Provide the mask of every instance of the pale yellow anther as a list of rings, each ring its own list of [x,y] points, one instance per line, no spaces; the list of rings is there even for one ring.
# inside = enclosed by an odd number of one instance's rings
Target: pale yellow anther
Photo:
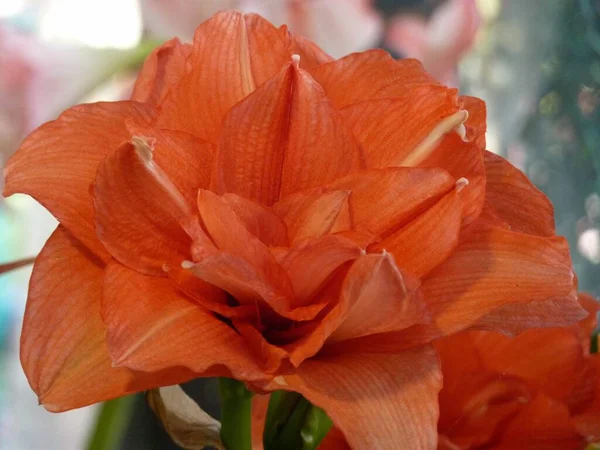
[[[181,267],[184,269],[188,270],[193,268],[195,264],[191,261],[187,260],[185,260],[181,262]]]
[[[291,58],[293,63],[296,68],[299,68],[300,59],[300,55],[296,54],[293,54]]]

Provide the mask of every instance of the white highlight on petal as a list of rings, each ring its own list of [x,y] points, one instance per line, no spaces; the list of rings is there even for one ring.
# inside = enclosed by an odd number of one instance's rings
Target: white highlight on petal
[[[466,128],[464,124],[465,123],[462,123],[455,128],[456,133],[460,136],[463,141],[467,142],[466,133]]]
[[[185,260],[181,262],[181,266],[182,268],[187,270],[192,269],[195,265],[192,261],[186,260]]]
[[[459,192],[463,189],[469,184],[469,180],[467,178],[461,177],[456,181],[455,186],[455,187],[458,193]]]

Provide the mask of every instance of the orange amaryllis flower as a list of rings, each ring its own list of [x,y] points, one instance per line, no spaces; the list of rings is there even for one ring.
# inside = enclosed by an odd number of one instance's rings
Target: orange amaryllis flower
[[[445,385],[440,394],[439,448],[448,450],[469,449],[528,449],[539,448],[560,450],[585,448],[588,443],[600,440],[600,358],[589,353],[591,331],[595,326],[599,305],[590,295],[580,294],[580,301],[591,314],[589,318],[572,327],[559,328],[531,329],[513,339],[496,333],[483,331],[469,331],[438,340],[435,345],[440,354]]]
[[[511,333],[535,325],[573,323],[587,314],[576,301],[568,247],[564,239],[555,236],[551,204],[516,168],[484,150],[485,115],[483,103],[436,83],[416,60],[396,61],[383,51],[368,51],[333,60],[310,42],[298,38],[256,16],[224,11],[199,26],[192,46],[171,40],[151,53],[140,74],[131,101],[75,106],[31,134],[8,164],[5,194],[23,192],[32,195],[61,221],[35,263],[21,341],[21,360],[30,383],[47,410],[62,411],[157,386],[180,383],[199,376],[229,376],[246,382],[253,390],[295,390],[327,412],[353,448],[397,448],[399,441],[414,449],[435,447],[441,373],[432,339],[472,327],[483,326]]]

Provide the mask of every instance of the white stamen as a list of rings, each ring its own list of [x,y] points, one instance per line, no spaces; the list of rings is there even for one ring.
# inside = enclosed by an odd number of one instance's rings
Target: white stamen
[[[186,260],[185,260],[181,262],[181,266],[182,268],[187,270],[192,269],[195,265],[192,261]]]
[[[456,181],[455,185],[457,192],[459,192],[463,189],[469,184],[469,180],[467,178],[461,177]]]
[[[465,123],[462,123],[456,127],[455,130],[456,132],[459,136],[464,142],[467,142],[466,135],[466,128],[464,124]]]
[[[291,58],[292,58],[292,61],[296,68],[299,68],[300,59],[300,55],[296,54],[293,54]]]

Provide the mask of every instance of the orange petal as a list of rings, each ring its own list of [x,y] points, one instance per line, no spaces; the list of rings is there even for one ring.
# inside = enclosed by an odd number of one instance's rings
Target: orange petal
[[[578,335],[574,330],[566,328],[553,328],[549,329],[536,329],[526,331],[515,338],[511,338],[495,333],[480,333],[476,342],[484,365],[497,373],[518,377],[557,400],[565,401],[573,390],[577,377],[582,371],[584,367],[583,350],[580,344]]]
[[[419,86],[401,93],[399,97],[363,101],[344,108],[341,112],[358,140],[364,148],[367,162],[367,168],[381,168],[392,165],[399,165],[410,156],[436,127],[440,122],[458,112],[457,94],[455,90],[449,90],[445,87],[432,85],[433,86]]]
[[[337,428],[335,427],[330,430],[322,441],[318,448],[320,450],[351,450],[342,432]]]
[[[347,314],[344,320],[330,337],[329,341],[334,342],[374,334],[405,329],[416,324],[429,322],[430,318],[423,302],[414,288],[399,270],[390,254],[385,253],[366,255],[357,260],[348,273],[343,285],[341,294],[342,298],[341,302],[346,302]]]
[[[294,50],[294,53],[299,55],[302,67],[306,70],[310,70],[322,64],[330,62],[335,59],[329,55],[313,42],[301,36],[293,36],[292,38],[294,42],[293,46]]]
[[[285,256],[280,256],[279,262],[289,276],[295,296],[293,306],[309,305],[313,297],[334,272],[341,266],[347,262],[358,258],[361,254],[361,249],[353,242],[340,236],[328,235],[317,238],[307,239],[299,242],[289,250]]]
[[[332,106],[317,83],[303,70],[298,69],[294,63],[288,63],[279,74],[271,79],[247,98],[231,109],[223,121],[223,133],[219,146],[213,181],[216,192],[232,192],[270,206],[280,198],[300,190],[318,186],[359,169],[363,165],[361,149],[343,122],[341,115]]]
[[[350,447],[357,449],[398,449],[398,442],[410,449],[434,449],[437,442],[438,403],[437,398],[442,382],[436,353],[430,346],[396,354],[347,353],[307,360],[298,369],[295,375],[285,376],[283,389],[298,391],[312,403],[324,409],[333,421],[334,425],[342,431]]]
[[[117,263],[110,263],[106,269],[103,285],[102,304],[102,318],[107,327],[107,340],[110,353],[115,365],[146,372],[158,371],[175,367],[183,367],[200,374],[214,366],[223,364],[235,378],[246,380],[258,379],[263,376],[255,361],[248,354],[248,350],[242,338],[228,325],[182,295],[168,279],[143,275]]]
[[[216,151],[215,146],[186,132],[156,129],[146,124],[137,123],[129,120],[127,126],[131,136],[140,136],[154,141],[153,161],[162,169],[191,207],[195,209],[198,188],[208,188],[210,184],[210,178]]]
[[[510,450],[526,450],[540,448],[546,450],[577,450],[583,448],[586,444],[583,438],[579,435],[570,421],[568,408],[563,404],[547,396],[540,394],[530,403],[511,421],[501,439],[501,443],[493,449]]]
[[[226,197],[220,197],[210,191],[200,190],[198,194],[198,207],[204,225],[213,241],[219,249],[235,257],[240,258],[249,263],[259,278],[272,285],[282,296],[291,297],[292,292],[290,283],[285,272],[272,255],[266,246],[250,233],[243,222],[234,211]]]
[[[515,336],[531,328],[560,327],[575,324],[586,317],[588,313],[579,304],[573,296],[555,298],[520,304],[509,304],[498,308],[479,318],[474,327],[482,329],[499,331],[509,336]],[[585,338],[586,345],[589,345],[590,329]]]
[[[60,225],[49,239],[36,261],[31,280],[21,339],[21,363],[31,386],[46,409],[56,412],[77,408],[123,395],[163,385],[181,383],[193,378],[193,374],[177,371],[143,374],[135,373],[125,368],[114,368],[109,356],[105,338],[106,331],[100,316],[100,308],[103,272],[103,263],[80,243]]]
[[[486,151],[484,156],[484,160],[487,182],[487,188],[486,199],[499,217],[510,225],[512,230],[542,236],[551,236],[555,235],[554,211],[551,203],[545,195],[531,183],[523,173],[501,157]]]
[[[463,226],[472,222],[480,216],[485,203],[486,191],[486,177],[481,150],[474,143],[466,142],[456,133],[451,133],[442,139],[429,156],[419,163],[419,167],[441,168],[445,170],[456,179],[467,183],[460,190],[463,206]]]
[[[113,256],[123,264],[149,274],[164,275],[163,268],[164,264],[175,265],[188,258],[191,240],[181,225],[191,216],[191,209],[181,194],[161,168],[152,159],[152,143],[140,138],[134,137],[131,144],[127,143],[107,157],[100,166],[93,187],[93,195],[96,214],[96,225],[97,235]]]
[[[64,113],[56,120],[45,124],[30,134],[8,163],[5,171],[6,181],[4,195],[8,196],[18,192],[31,195],[45,207],[78,239],[97,255],[106,260],[110,257],[95,235],[93,204],[88,192],[89,186],[93,182],[98,166],[104,157],[129,139],[125,124],[126,118],[135,118],[142,122],[150,120],[153,114],[152,107],[133,102],[115,102],[75,106]]]
[[[486,150],[486,142],[485,135],[487,128],[487,115],[485,102],[479,98],[467,96],[460,96],[459,99],[463,109],[467,110],[469,114],[469,117],[465,123],[466,139],[471,142],[474,142],[480,150]]]
[[[454,188],[456,181],[446,172],[439,169],[429,169],[396,167],[398,168],[374,169],[360,172],[336,181],[327,186],[327,190],[346,190],[351,192],[350,199],[350,211],[352,223],[355,230],[374,235],[388,235],[435,203],[444,194]]]
[[[216,14],[200,25],[196,31],[192,53],[189,59],[191,69],[183,77],[170,91],[161,104],[161,114],[159,121],[161,127],[186,131],[210,142],[216,143],[220,134],[222,120],[226,112],[235,104],[253,91],[258,86],[277,72],[285,62],[290,61],[291,53],[280,31],[271,24],[257,16],[244,16],[238,11],[225,11]]]
[[[394,255],[397,265],[414,275],[421,278],[447,259],[458,244],[462,215],[462,204],[459,194],[454,190],[440,199],[436,204],[412,221],[381,241],[369,247],[369,251],[389,251]]]
[[[524,303],[572,296],[574,281],[568,247],[564,239],[556,237],[546,238],[526,235],[492,227],[471,227],[471,231],[463,233],[461,237],[462,242],[448,259],[423,280],[422,287],[426,301],[433,314],[435,326],[442,334],[454,332],[475,324],[478,319],[496,308],[512,303]]]
[[[318,237],[329,233],[338,222],[345,222],[346,229],[350,229],[349,216],[343,217],[343,211],[348,212],[349,203],[348,202],[349,192],[342,190],[323,192],[319,189],[301,192],[291,195],[273,205],[273,211],[286,223],[290,242],[298,241],[305,238]]]
[[[320,65],[310,71],[315,80],[323,87],[328,98],[339,108],[366,100],[386,98],[392,98],[415,86],[438,84],[425,71],[421,63],[414,59],[394,60],[387,52],[380,50],[369,50],[364,52],[354,53],[329,63]]]
[[[263,441],[263,436],[267,412],[270,400],[270,394],[265,395],[255,394],[252,398],[251,410],[252,430],[252,450],[264,450]]]
[[[248,232],[257,238],[267,246],[286,246],[288,242],[288,233],[286,223],[274,212],[260,204],[256,203],[234,194],[224,194],[221,198],[225,201],[236,215],[243,223]]]
[[[182,44],[177,37],[166,42],[162,45],[154,49],[146,59],[138,75],[131,97],[132,100],[154,105],[158,105],[172,86],[179,81],[186,71],[186,61],[192,51],[192,46],[188,44]]]

